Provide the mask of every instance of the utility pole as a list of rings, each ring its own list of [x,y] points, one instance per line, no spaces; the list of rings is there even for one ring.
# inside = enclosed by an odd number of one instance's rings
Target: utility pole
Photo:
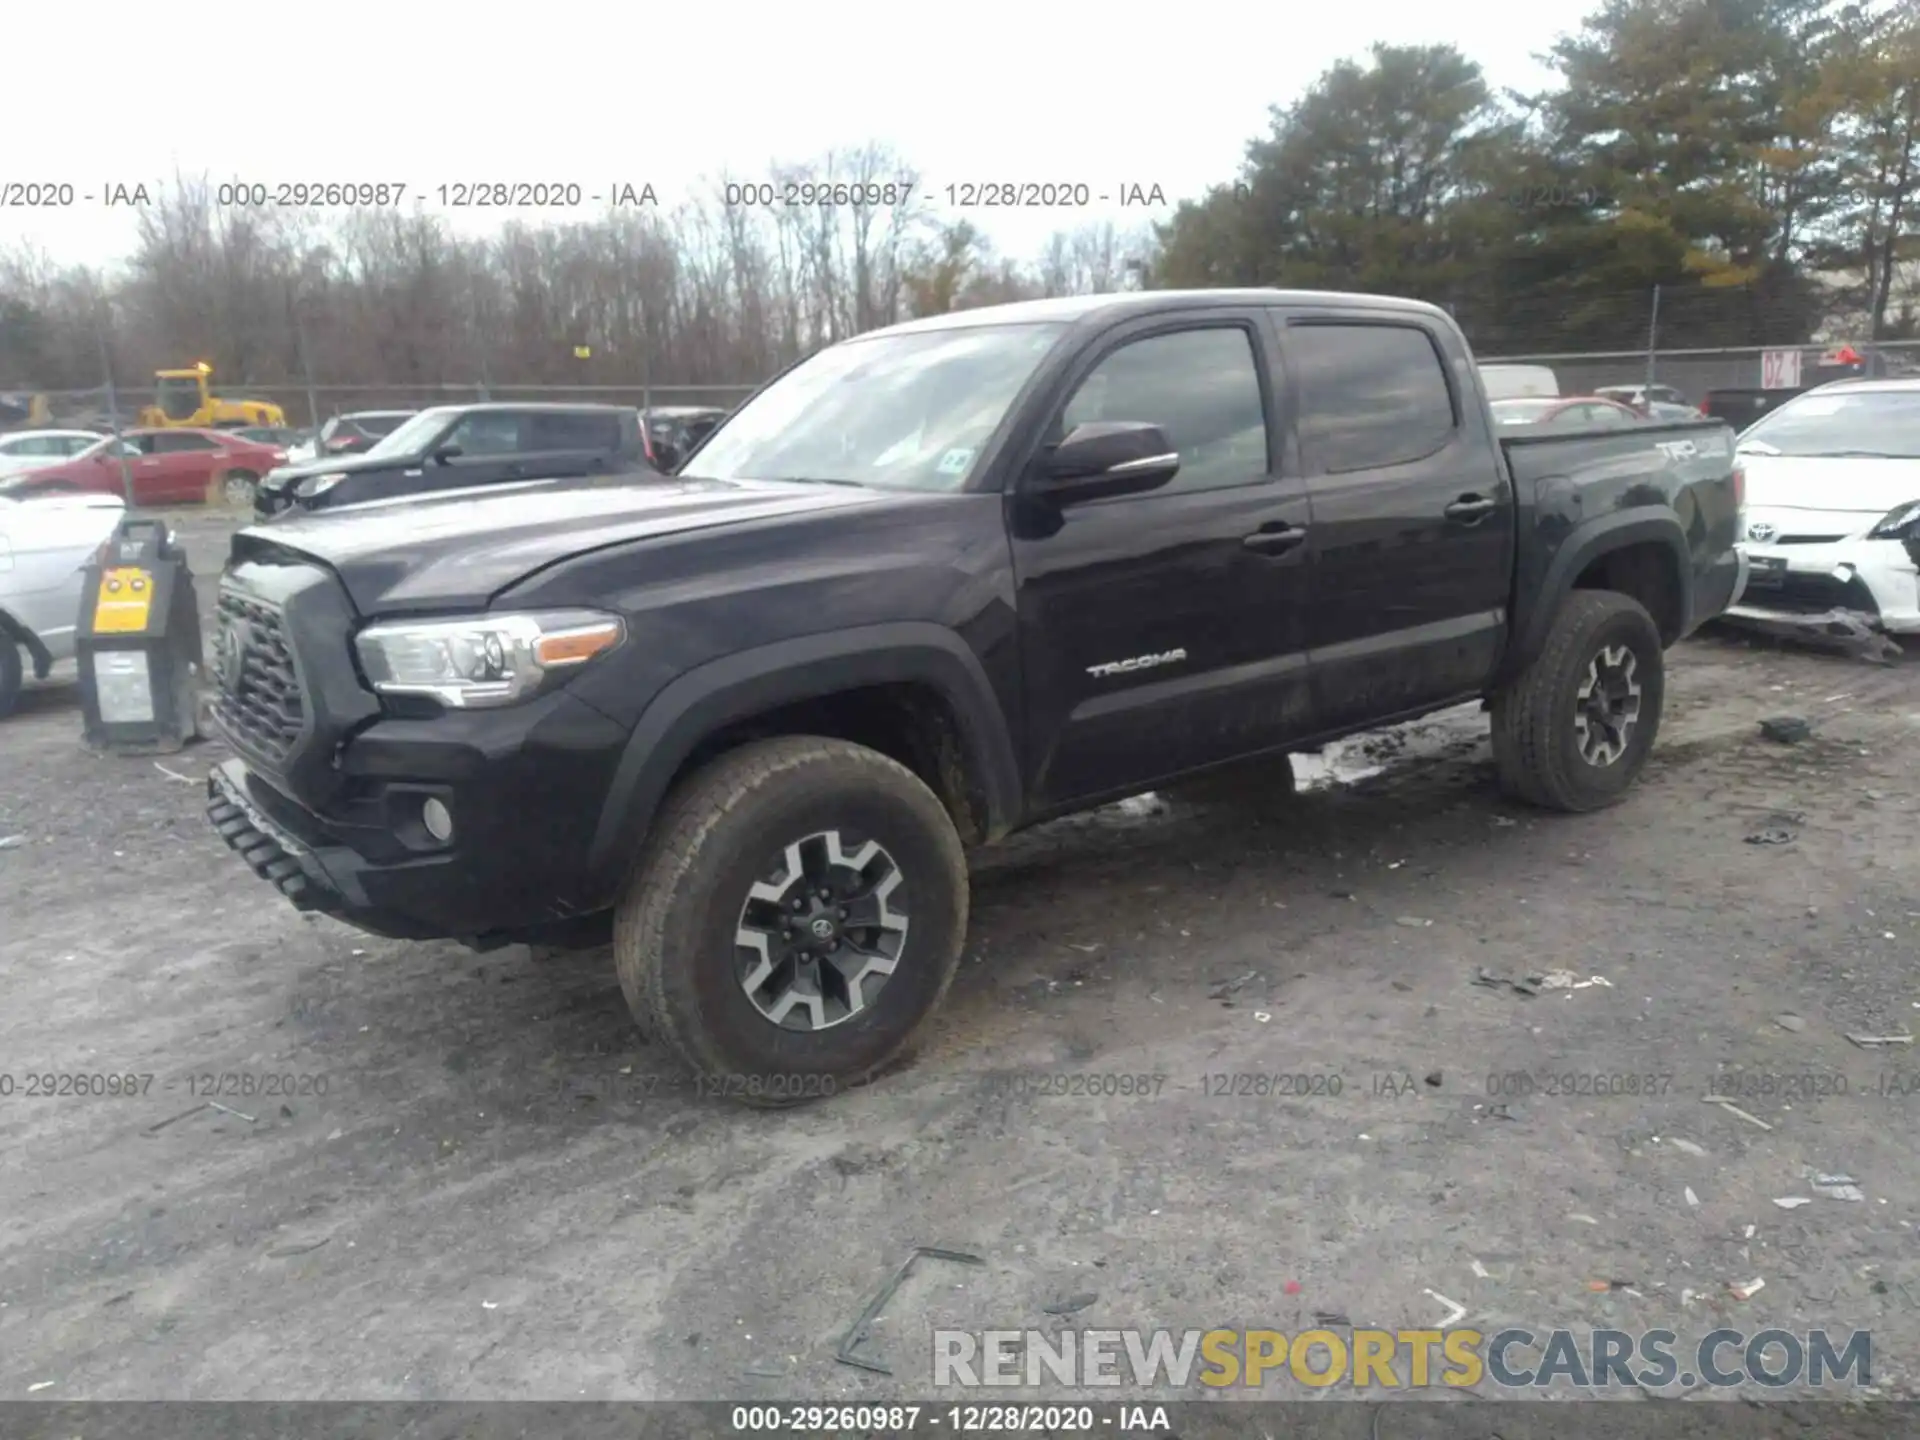
[[[477,388],[479,401],[483,403],[491,401],[491,369],[489,355],[489,343],[490,335],[481,312],[481,303],[478,291],[470,291],[467,317],[470,331],[479,360],[480,379]]]
[[[290,291],[289,310],[293,328],[297,355],[305,381],[309,411],[310,423],[317,432],[322,423],[310,359],[310,352],[306,342],[302,317],[302,297],[298,292]]]
[[[1661,287],[1657,283],[1653,286],[1647,343],[1647,362],[1646,381],[1650,385],[1656,382],[1656,375],[1659,311]]]
[[[640,409],[643,413],[652,410],[654,403],[652,388],[650,313],[643,299],[639,304],[640,347],[639,352],[639,374],[641,389]]]
[[[109,414],[110,430],[120,470],[124,499],[127,506],[132,507],[134,503],[133,479],[123,439],[110,355],[102,313],[106,308],[106,302],[96,298],[94,314],[96,336]]]

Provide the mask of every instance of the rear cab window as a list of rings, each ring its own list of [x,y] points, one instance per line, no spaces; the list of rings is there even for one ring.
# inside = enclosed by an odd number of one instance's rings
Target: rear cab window
[[[1460,417],[1444,360],[1431,331],[1414,320],[1295,320],[1285,326],[1287,364],[1298,398],[1297,421],[1299,441],[1309,473],[1333,475],[1387,468],[1421,461],[1445,448],[1459,431]]]

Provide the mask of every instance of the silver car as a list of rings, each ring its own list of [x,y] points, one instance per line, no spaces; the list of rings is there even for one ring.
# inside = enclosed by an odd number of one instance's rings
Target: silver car
[[[83,594],[84,568],[124,517],[125,506],[117,496],[77,493],[17,500],[0,498],[0,719],[14,710],[29,662],[36,677],[44,679],[54,663],[73,657]]]
[[[0,478],[65,462],[106,437],[98,432],[75,429],[40,429],[0,434]]]

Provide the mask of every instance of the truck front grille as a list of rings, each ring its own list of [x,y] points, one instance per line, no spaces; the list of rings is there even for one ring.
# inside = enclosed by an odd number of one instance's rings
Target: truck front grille
[[[273,762],[284,761],[300,735],[305,715],[298,677],[278,608],[223,586],[219,597],[212,669],[219,688],[214,707],[216,719],[235,743]]]

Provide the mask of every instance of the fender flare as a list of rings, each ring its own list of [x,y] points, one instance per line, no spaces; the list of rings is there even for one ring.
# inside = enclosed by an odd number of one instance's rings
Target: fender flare
[[[1687,539],[1676,515],[1627,512],[1597,519],[1580,526],[1556,552],[1540,584],[1536,602],[1503,671],[1502,680],[1518,674],[1543,650],[1548,634],[1578,576],[1596,560],[1609,553],[1649,541],[1663,544],[1672,555],[1679,602],[1680,623],[1675,639],[1690,632],[1693,607],[1693,572]]]
[[[1014,827],[1022,807],[1022,787],[1015,749],[1000,701],[976,654],[952,629],[928,622],[899,622],[807,636],[742,651],[694,668],[667,684],[646,707],[625,746],[595,828],[588,855],[589,880],[595,895],[612,897],[639,849],[677,771],[703,740],[718,729],[769,709],[871,685],[907,682],[925,683],[940,693],[956,716],[967,762],[985,800],[987,833],[997,836]]]

